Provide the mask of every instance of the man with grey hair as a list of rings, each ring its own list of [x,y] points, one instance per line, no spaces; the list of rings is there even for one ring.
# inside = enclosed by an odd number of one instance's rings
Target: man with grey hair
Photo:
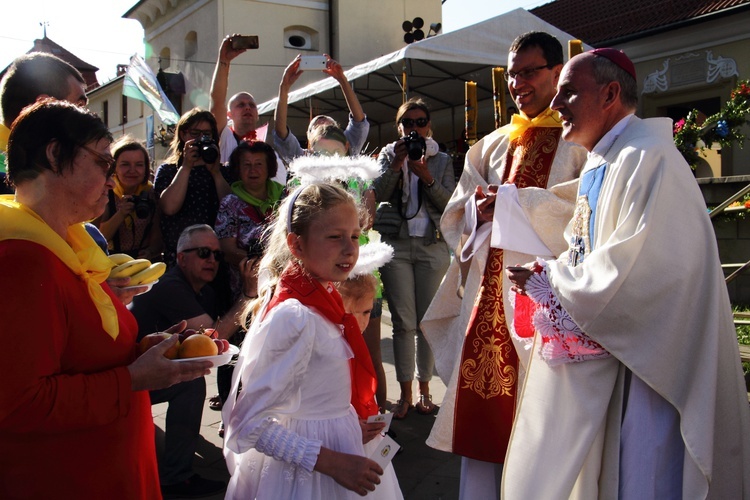
[[[508,453],[502,486],[504,498],[659,498],[746,498],[750,493],[750,417],[729,299],[720,265],[713,228],[700,191],[688,166],[673,144],[671,120],[666,118],[638,119],[634,114],[637,102],[635,66],[623,52],[602,47],[574,57],[563,69],[552,105],[563,118],[563,139],[583,145],[589,152],[579,185],[576,209],[568,230],[569,250],[557,260],[541,261],[507,271],[517,293],[531,298],[536,310],[527,312],[536,330],[536,339]]]
[[[212,327],[216,324],[219,337],[227,339],[237,332],[240,326],[238,318],[244,304],[244,300],[237,301],[219,322],[217,318],[217,307],[215,291],[207,285],[215,279],[223,254],[213,228],[204,224],[196,224],[184,229],[177,242],[177,264],[164,275],[149,293],[136,297],[133,302],[132,311],[138,320],[141,331],[162,331],[163,326],[175,318],[188,320],[187,328],[195,329]]]
[[[229,338],[240,328],[239,315],[246,301],[240,298],[222,319],[218,317],[216,296],[212,287],[207,286],[217,275],[219,263],[223,258],[218,239],[210,226],[201,224],[187,227],[180,235],[177,245],[177,265],[170,269],[149,292],[135,297],[131,310],[138,323],[140,337],[154,331],[162,331],[168,326],[187,319],[187,328],[194,329],[213,327],[218,331],[219,338]],[[206,396],[205,378],[201,377],[195,380],[179,384],[163,390],[150,391],[152,404],[169,402],[166,419],[164,455],[162,459],[160,472],[163,496],[168,497],[183,497],[204,496],[223,490],[224,483],[205,479],[193,473],[192,464],[200,433],[202,411]]]

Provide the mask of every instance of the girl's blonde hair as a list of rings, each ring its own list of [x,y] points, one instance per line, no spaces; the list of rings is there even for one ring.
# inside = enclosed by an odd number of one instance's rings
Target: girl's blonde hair
[[[351,300],[355,301],[361,299],[369,294],[374,297],[378,286],[378,279],[372,274],[366,274],[353,277],[341,282],[336,285],[344,301]]]
[[[287,235],[291,232],[302,237],[307,236],[310,227],[314,220],[328,210],[344,203],[348,203],[361,211],[351,194],[341,187],[330,183],[312,183],[298,188],[287,196],[279,207],[275,221],[268,227],[269,235],[265,252],[260,264],[259,273],[259,296],[262,300],[268,292],[272,294],[282,272],[293,257],[287,243]],[[257,300],[250,302],[243,312],[242,322],[246,323],[248,315],[258,312],[261,301]]]

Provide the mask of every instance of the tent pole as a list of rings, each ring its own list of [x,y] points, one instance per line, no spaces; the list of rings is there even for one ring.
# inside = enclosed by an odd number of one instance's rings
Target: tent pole
[[[407,98],[407,78],[406,65],[405,58],[403,63],[402,70],[402,104],[406,102]]]

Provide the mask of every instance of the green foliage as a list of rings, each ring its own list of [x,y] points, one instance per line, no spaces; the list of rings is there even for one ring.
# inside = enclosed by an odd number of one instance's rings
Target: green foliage
[[[698,124],[698,111],[694,109],[690,111],[686,117],[675,123],[674,130],[674,141],[676,146],[690,166],[695,169],[700,159],[699,153],[715,144],[726,148],[736,143],[742,148],[746,136],[740,131],[740,127],[748,122],[747,116],[750,112],[750,86],[747,80],[742,80],[730,94],[730,98],[724,105],[719,112],[706,118],[702,124]]]

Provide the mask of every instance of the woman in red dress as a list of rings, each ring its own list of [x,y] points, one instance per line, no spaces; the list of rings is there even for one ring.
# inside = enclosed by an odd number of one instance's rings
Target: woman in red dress
[[[111,134],[96,115],[69,103],[47,100],[27,108],[12,126],[8,149],[8,175],[17,193],[0,197],[0,265],[3,269],[4,294],[0,303],[0,380],[0,498],[68,498],[149,499],[161,497],[155,455],[154,430],[148,389],[162,388],[206,374],[211,362],[176,363],[162,356],[175,340],[166,340],[136,359],[137,322],[106,284],[111,262],[85,230],[83,223],[100,215],[107,201],[107,191],[112,188],[113,159],[110,153]]]

